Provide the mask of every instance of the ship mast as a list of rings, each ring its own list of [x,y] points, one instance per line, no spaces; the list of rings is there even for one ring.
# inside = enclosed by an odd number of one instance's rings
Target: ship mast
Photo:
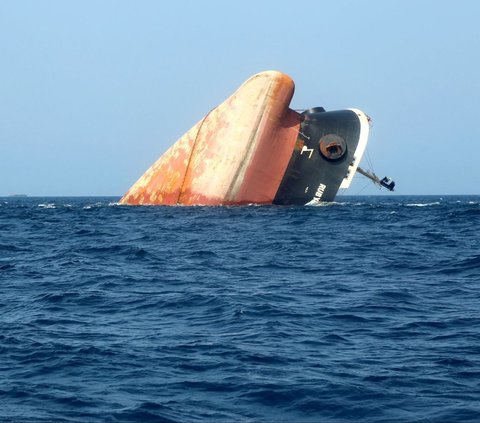
[[[357,172],[358,172],[364,176],[371,180],[376,184],[389,190],[390,191],[394,191],[395,183],[392,179],[388,177],[384,177],[383,179],[378,178],[375,174],[376,173],[371,172],[371,173],[359,167],[357,167]]]

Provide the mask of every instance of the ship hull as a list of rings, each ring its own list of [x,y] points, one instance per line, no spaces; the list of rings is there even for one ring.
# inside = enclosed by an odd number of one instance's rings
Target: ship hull
[[[304,204],[333,200],[339,188],[350,176],[359,160],[359,145],[366,143],[365,132],[366,115],[357,110],[326,112],[319,108],[300,113],[288,108],[294,92],[294,82],[285,74],[273,71],[259,73],[249,79],[227,100],[209,113],[164,153],[127,192],[120,200],[120,204],[141,205],[191,205]]]

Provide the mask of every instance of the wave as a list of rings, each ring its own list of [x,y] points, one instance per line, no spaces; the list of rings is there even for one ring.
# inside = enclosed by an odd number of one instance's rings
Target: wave
[[[407,207],[423,207],[436,206],[442,204],[439,202],[432,202],[428,203],[408,203],[404,205]]]

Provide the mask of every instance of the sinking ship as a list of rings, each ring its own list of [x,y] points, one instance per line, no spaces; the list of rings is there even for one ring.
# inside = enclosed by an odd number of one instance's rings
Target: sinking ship
[[[241,205],[252,204],[307,205],[333,201],[340,188],[348,188],[356,172],[363,174],[385,188],[393,190],[394,182],[387,178],[381,180],[375,175],[358,168],[366,147],[369,133],[369,116],[357,109],[327,111],[322,107],[316,107],[300,112],[289,108],[294,92],[294,82],[288,75],[277,71],[266,71],[253,76],[245,82],[224,102],[212,110],[170,147],[134,184],[120,200],[120,204],[139,205]]]

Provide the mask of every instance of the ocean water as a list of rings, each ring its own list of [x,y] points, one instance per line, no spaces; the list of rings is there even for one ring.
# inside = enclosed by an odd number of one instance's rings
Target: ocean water
[[[344,197],[333,204],[315,207],[132,207],[115,205],[116,198],[0,198],[0,421],[132,422],[183,421],[199,422],[344,421],[392,422],[480,421],[480,196],[471,197]]]

